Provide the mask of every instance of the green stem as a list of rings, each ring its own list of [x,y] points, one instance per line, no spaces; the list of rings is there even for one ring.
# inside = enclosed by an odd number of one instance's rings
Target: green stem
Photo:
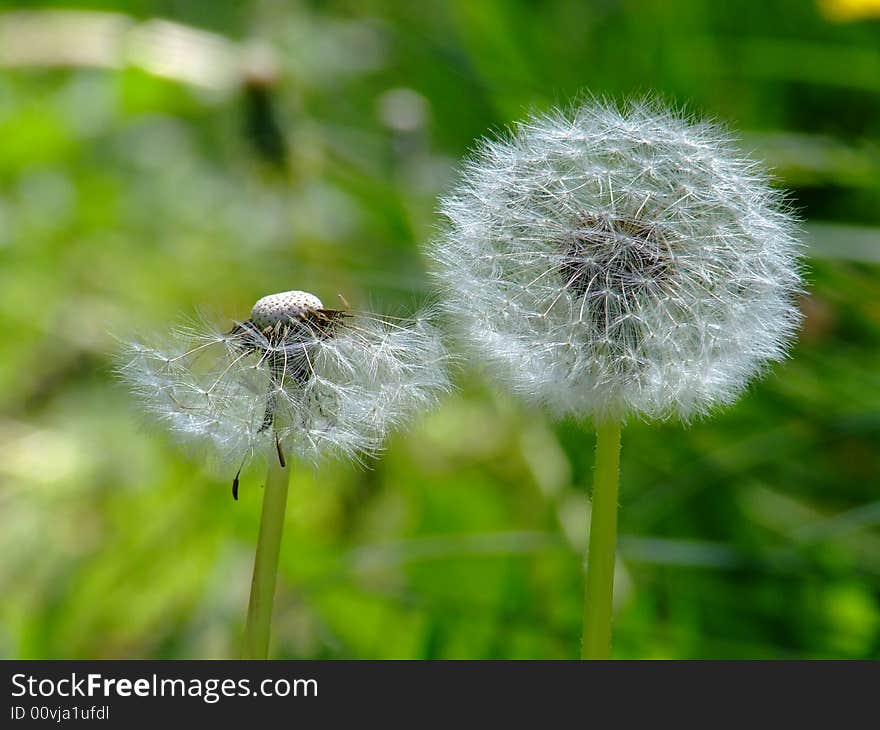
[[[243,659],[266,659],[268,655],[269,636],[280,549],[288,491],[290,468],[281,466],[277,459],[270,458],[266,480],[262,511],[246,625]]]
[[[586,580],[584,609],[582,659],[610,659],[613,586],[616,546],[620,443],[621,425],[618,420],[597,424],[596,456]]]

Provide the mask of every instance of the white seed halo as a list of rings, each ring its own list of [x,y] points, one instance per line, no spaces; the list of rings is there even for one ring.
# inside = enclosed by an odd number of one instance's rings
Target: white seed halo
[[[117,371],[148,410],[179,440],[223,468],[237,468],[255,458],[275,458],[279,443],[284,453],[314,465],[332,454],[357,460],[380,453],[388,433],[401,427],[436,403],[441,393],[451,389],[447,369],[449,357],[428,310],[403,320],[368,313],[325,310],[317,297],[304,291],[289,291],[263,297],[252,307],[251,320],[218,326],[206,318],[144,341],[126,340]],[[267,413],[273,414],[268,428]]]
[[[633,103],[624,109],[591,101],[577,108],[529,118],[502,139],[484,140],[464,166],[461,182],[440,204],[448,225],[427,250],[445,294],[444,306],[462,339],[490,376],[527,399],[562,416],[622,418],[631,413],[647,418],[692,417],[734,400],[765,365],[784,357],[801,317],[794,301],[801,288],[797,227],[779,192],[770,187],[767,176],[732,145],[726,132],[714,124],[687,120],[654,103]]]

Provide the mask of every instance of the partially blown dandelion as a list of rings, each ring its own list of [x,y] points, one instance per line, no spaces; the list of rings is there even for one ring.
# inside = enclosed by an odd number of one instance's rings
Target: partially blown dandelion
[[[448,385],[446,370],[447,353],[426,315],[405,321],[325,308],[317,297],[297,290],[263,297],[254,305],[249,319],[221,329],[205,323],[176,331],[152,344],[135,341],[127,343],[120,373],[141,399],[146,408],[182,440],[203,449],[233,469],[255,457],[264,457],[269,466],[248,619],[246,657],[265,657],[289,473],[284,453],[314,464],[329,453],[357,458],[379,452],[388,433],[431,404]],[[233,481],[233,495],[238,498],[238,473]]]
[[[600,548],[613,552],[617,459],[620,422],[630,413],[650,418],[676,416],[687,419],[734,400],[765,364],[783,357],[800,319],[793,299],[801,284],[794,222],[758,165],[739,155],[723,130],[707,122],[691,122],[653,104],[632,104],[622,111],[610,105],[588,104],[569,112],[557,111],[525,121],[503,139],[484,141],[464,168],[463,181],[441,204],[449,225],[430,249],[449,309],[466,342],[495,377],[528,399],[550,408],[555,414],[594,418],[599,429],[589,571],[605,570],[610,613],[610,570],[597,567]],[[614,481],[614,494],[601,505],[612,514],[599,517],[601,476]],[[595,632],[600,649],[607,638],[589,615],[586,633]],[[612,531],[596,529],[600,517]],[[593,546],[598,538],[611,545]]]
[[[447,386],[446,352],[426,316],[404,321],[324,308],[318,297],[297,290],[263,297],[254,306],[249,319],[221,329],[208,323],[177,330],[154,344],[128,342],[121,373],[141,398],[144,406],[185,442],[204,449],[229,466],[257,456],[275,454],[277,441],[283,450],[313,464],[330,453],[354,458],[379,452],[387,434],[433,402]]]

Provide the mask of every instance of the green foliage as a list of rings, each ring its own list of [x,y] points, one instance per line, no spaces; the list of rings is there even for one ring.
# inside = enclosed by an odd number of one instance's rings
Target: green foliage
[[[396,315],[431,295],[418,247],[436,227],[435,198],[452,180],[455,162],[479,135],[584,91],[619,97],[656,90],[669,100],[729,122],[772,164],[804,216],[811,249],[806,322],[797,351],[733,408],[689,426],[630,423],[624,431],[615,657],[860,658],[880,656],[880,250],[877,141],[880,137],[880,46],[876,23],[832,23],[812,3],[544,2],[354,3],[88,3],[143,19],[158,15],[241,39],[260,38],[279,50],[283,74],[269,96],[274,121],[254,126],[255,102],[239,89],[202,89],[153,75],[131,63],[116,69],[6,69],[0,77],[0,541],[0,655],[33,658],[230,658],[239,654],[261,498],[260,472],[243,474],[240,501],[230,498],[231,474],[215,474],[188,459],[156,429],[142,427],[134,403],[112,377],[114,335],[166,326],[202,308],[222,320],[244,315],[264,293],[299,288]],[[471,363],[457,375],[462,389],[366,468],[342,463],[294,470],[279,577],[273,655],[280,658],[574,658],[578,648],[593,436],[588,424],[556,424],[485,388]],[[274,123],[284,139],[255,140],[254,130],[271,135]]]

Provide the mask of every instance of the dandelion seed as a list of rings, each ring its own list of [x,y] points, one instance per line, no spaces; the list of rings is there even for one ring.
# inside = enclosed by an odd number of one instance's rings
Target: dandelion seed
[[[688,120],[651,103],[634,103],[622,110],[608,104],[588,103],[569,112],[557,111],[522,122],[504,139],[484,141],[464,167],[462,182],[441,203],[449,225],[429,249],[449,312],[464,343],[497,381],[556,415],[593,419],[597,426],[596,466],[585,607],[583,657],[602,658],[610,652],[611,591],[613,578],[620,425],[630,413],[646,418],[691,418],[734,400],[766,365],[784,357],[800,318],[794,299],[801,287],[795,222],[759,167],[738,153],[725,132],[713,124]]]

